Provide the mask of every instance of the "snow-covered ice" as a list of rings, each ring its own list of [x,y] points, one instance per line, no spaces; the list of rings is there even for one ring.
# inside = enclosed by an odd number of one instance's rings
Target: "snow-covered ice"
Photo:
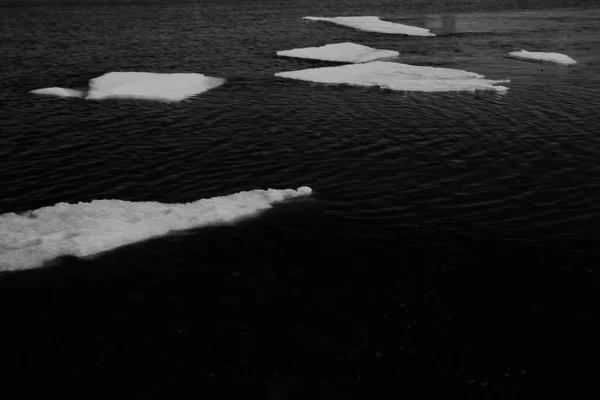
[[[309,17],[303,17],[303,19],[314,21],[324,21],[346,26],[365,31],[393,34],[399,34],[415,36],[436,36],[432,33],[427,29],[402,24],[394,23],[387,21],[382,21],[378,16],[363,16],[341,17]]]
[[[476,73],[453,69],[417,66],[383,61],[375,61],[370,63],[360,64],[352,64],[334,67],[328,67],[276,73],[275,76],[286,78],[315,82],[333,84],[344,84],[362,86],[377,86],[394,90],[407,91],[437,92],[442,91],[467,91],[484,90],[507,91],[507,87],[494,85],[500,83],[509,82],[509,80],[488,80],[483,76]]]
[[[76,97],[81,98],[86,96],[86,92],[67,88],[53,87],[49,87],[51,88],[46,88],[38,89],[30,91],[30,93],[44,95],[49,95],[61,97]]]
[[[179,101],[204,92],[221,85],[225,80],[221,78],[209,77],[201,74],[191,73],[174,73],[170,74],[142,72],[111,72],[90,80],[90,90],[87,97],[89,99],[122,98],[130,98],[175,101]]]
[[[22,215],[8,213],[0,215],[0,271],[14,270],[32,268],[40,265],[44,262],[63,255],[88,256],[131,243],[166,234],[172,231],[189,229],[217,223],[231,222],[243,217],[253,216],[263,210],[270,208],[272,204],[288,199],[310,195],[312,191],[310,187],[301,187],[297,190],[290,189],[280,190],[275,189],[246,191],[226,196],[203,199],[188,204],[166,204],[155,202],[132,202],[117,200],[95,200],[91,202],[74,204],[62,203],[32,211]]]
[[[376,49],[366,46],[349,42],[343,42],[345,43],[329,44],[318,47],[299,48],[290,50],[278,51],[276,55],[282,56],[330,61],[357,63],[362,63],[384,58],[396,57],[400,54],[397,51]]]
[[[52,95],[66,97],[83,97],[87,99],[126,98],[169,101],[179,101],[204,92],[221,85],[226,81],[222,78],[211,77],[195,73],[160,73],[138,72],[111,72],[90,80],[88,91],[79,91],[63,88],[47,88],[34,90],[30,93]]]
[[[568,65],[577,63],[577,61],[566,55],[559,53],[535,52],[531,52],[524,50],[516,51],[508,53],[510,57],[521,59],[537,61],[558,63]]]

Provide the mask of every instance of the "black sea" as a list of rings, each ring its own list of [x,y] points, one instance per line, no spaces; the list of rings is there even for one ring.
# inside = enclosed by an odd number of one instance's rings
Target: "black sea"
[[[19,271],[0,273],[2,396],[121,394],[131,397],[184,396],[252,397],[267,399],[514,399],[520,396],[586,398],[600,395],[597,372],[600,368],[600,158],[600,9],[594,0],[424,0],[402,1],[374,0],[239,0],[0,0],[0,263],[25,242],[19,257],[30,258],[44,228],[69,240],[80,234],[40,223],[35,210],[63,203],[76,204],[104,200],[170,205],[185,204],[255,189],[312,187],[311,195],[290,199],[236,222],[218,220],[165,236],[152,236],[79,259],[54,235],[57,257]],[[509,80],[506,92],[489,91],[428,93],[310,82],[275,77],[275,73],[342,64],[277,56],[278,51],[348,42],[399,52],[394,62],[475,72],[491,80]],[[111,72],[196,73],[224,79],[224,84],[177,102],[40,96],[29,91],[54,87],[85,90],[90,80]],[[407,36],[363,31],[330,23],[302,20],[306,17],[377,16],[386,21],[429,29],[437,36]],[[113,213],[64,210],[54,221],[80,224],[115,236],[123,231]],[[573,65],[534,62],[507,57],[519,50],[564,53],[578,62]],[[159,220],[164,213],[146,215],[143,207],[127,215],[128,223]]]

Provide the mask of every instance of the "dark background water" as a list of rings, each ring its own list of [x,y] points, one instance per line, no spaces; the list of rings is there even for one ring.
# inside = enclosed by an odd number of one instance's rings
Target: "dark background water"
[[[257,390],[263,398],[361,398],[365,397],[398,398],[513,398],[520,393],[597,393],[599,293],[598,262],[600,185],[596,184],[600,95],[600,11],[594,1],[374,1],[342,2],[80,1],[0,1],[0,106],[0,212],[20,212],[54,204],[108,198],[136,201],[184,202],[256,188],[312,186],[313,198],[280,206],[254,220],[231,227],[214,227],[134,245],[88,260],[65,259],[48,268],[1,276],[6,383],[0,390],[12,393],[123,392],[138,396],[204,391],[216,384],[224,397],[238,390]],[[319,45],[345,41],[400,51],[399,62],[470,70],[494,79],[510,79],[508,94],[480,93],[424,94],[310,84],[274,78],[273,73],[328,64],[275,57],[278,50]],[[176,104],[123,101],[98,102],[33,96],[27,91],[48,86],[82,87],[92,78],[111,71],[196,72],[228,79],[226,85]],[[433,38],[382,35],[300,20],[306,16],[377,15],[387,20],[427,27],[439,35]],[[529,63],[505,58],[507,52],[520,49],[564,52],[580,62],[574,67]]]

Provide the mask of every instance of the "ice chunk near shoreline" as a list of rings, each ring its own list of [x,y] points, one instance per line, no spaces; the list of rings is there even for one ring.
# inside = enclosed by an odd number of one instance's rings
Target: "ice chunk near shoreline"
[[[86,96],[86,92],[84,91],[77,90],[66,88],[55,87],[46,88],[38,89],[29,92],[33,94],[46,95],[50,95],[60,97],[73,97],[82,98]]]
[[[211,77],[195,73],[160,73],[138,72],[111,72],[90,80],[88,91],[81,91],[56,87],[33,90],[29,93],[52,95],[63,97],[82,97],[95,100],[114,98],[136,99],[170,101],[180,101],[222,85],[226,80],[222,78]]]
[[[506,91],[507,87],[494,85],[500,83],[509,82],[509,80],[488,80],[483,76],[475,73],[454,69],[418,66],[382,61],[375,61],[370,63],[360,64],[352,64],[335,67],[316,68],[276,73],[275,76],[306,81],[333,84],[344,84],[360,86],[375,86],[402,91],[418,91],[427,92],[492,90],[501,92]]]
[[[86,99],[128,98],[173,101],[178,101],[207,91],[223,84],[225,80],[221,78],[211,77],[195,73],[171,73],[127,72],[111,72],[90,80],[90,90]]]
[[[396,57],[400,54],[396,51],[388,50],[381,50],[349,42],[343,42],[345,43],[329,44],[318,47],[299,48],[290,50],[278,51],[276,55],[281,56],[301,58],[341,62],[362,63],[384,58]]]
[[[427,29],[401,24],[383,21],[377,16],[363,16],[341,17],[334,17],[330,18],[326,17],[309,17],[302,17],[306,20],[317,21],[324,21],[333,23],[365,31],[392,34],[399,34],[415,36],[436,36],[432,33]]]
[[[133,202],[117,200],[95,200],[91,202],[74,204],[62,203],[32,211],[22,215],[10,213],[0,215],[0,271],[16,270],[36,267],[47,261],[59,256],[72,255],[80,257],[88,256],[153,237],[165,235],[172,231],[201,227],[207,225],[234,221],[244,217],[253,216],[279,202],[289,199],[311,195],[312,191],[310,187],[301,187],[297,190],[288,189],[282,190],[252,190],[221,197],[208,198],[185,204],[167,204],[156,202]]]
[[[519,59],[537,61],[558,63],[567,65],[576,64],[577,61],[566,55],[559,53],[533,52],[531,52],[524,50],[518,51],[510,52],[508,56]]]

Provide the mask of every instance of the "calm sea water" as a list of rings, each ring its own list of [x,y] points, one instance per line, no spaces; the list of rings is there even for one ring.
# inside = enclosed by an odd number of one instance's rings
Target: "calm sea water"
[[[25,211],[59,203],[111,199],[179,203],[256,188],[312,186],[312,199],[283,205],[257,219],[231,227],[214,227],[127,247],[88,261],[65,259],[57,267],[2,277],[6,343],[17,343],[3,360],[21,391],[125,390],[141,396],[182,391],[201,384],[260,389],[262,398],[364,398],[375,386],[391,399],[411,390],[415,398],[507,398],[520,391],[598,390],[590,363],[598,368],[598,246],[600,242],[600,113],[600,9],[595,1],[476,0],[350,1],[99,1],[0,1],[0,213]],[[408,93],[343,86],[327,86],[274,78],[276,72],[328,65],[324,63],[275,57],[276,51],[345,41],[401,52],[399,62],[469,70],[493,79],[510,79],[508,93]],[[111,71],[194,72],[228,79],[224,86],[176,104],[133,101],[90,101],[37,97],[27,92],[44,86],[84,87],[88,80]],[[383,35],[301,20],[306,16],[378,15],[386,20],[429,28],[438,36],[431,38]],[[563,52],[580,62],[572,67],[524,62],[505,57],[509,50]]]

